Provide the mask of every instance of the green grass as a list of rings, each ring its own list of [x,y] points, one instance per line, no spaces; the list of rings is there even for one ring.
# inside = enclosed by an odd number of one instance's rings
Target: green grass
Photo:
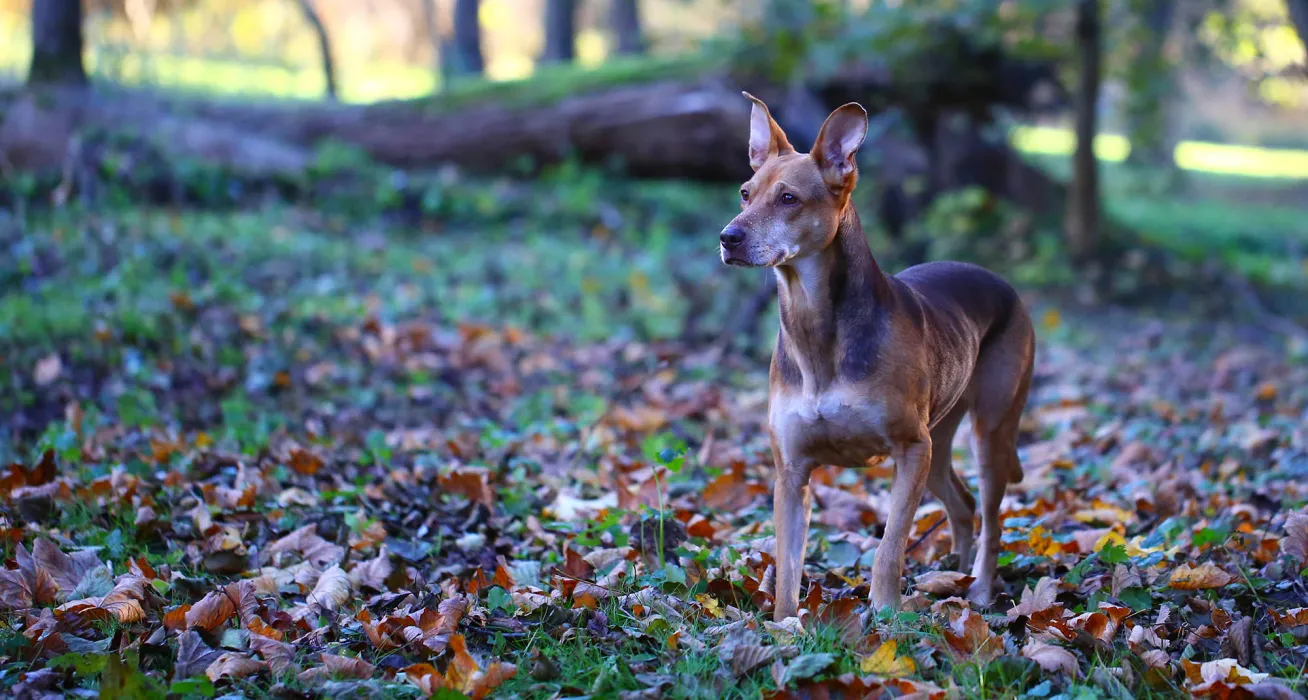
[[[1308,150],[1267,148],[1185,140],[1176,145],[1174,155],[1175,164],[1183,170],[1254,178],[1308,180]],[[1076,141],[1073,132],[1068,129],[1049,127],[1020,126],[1013,129],[1011,139],[1015,147],[1022,152],[1038,155],[1070,155],[1075,149]],[[1124,136],[1102,132],[1094,139],[1097,159],[1109,163],[1123,162],[1130,153],[1130,143]]]

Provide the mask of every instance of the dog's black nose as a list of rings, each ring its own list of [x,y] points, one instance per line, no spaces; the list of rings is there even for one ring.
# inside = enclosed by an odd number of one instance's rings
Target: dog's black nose
[[[722,246],[726,248],[733,248],[737,246],[744,240],[745,236],[744,231],[738,226],[730,225],[722,231],[720,235],[720,241]]]

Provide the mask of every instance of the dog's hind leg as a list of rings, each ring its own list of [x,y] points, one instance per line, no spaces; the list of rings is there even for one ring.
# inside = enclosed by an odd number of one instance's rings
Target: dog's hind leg
[[[952,467],[952,440],[968,406],[962,405],[956,407],[931,430],[933,450],[927,488],[943,505],[947,515],[953,545],[952,550],[957,559],[957,567],[963,571],[970,565],[974,532],[973,525],[976,503],[972,493]]]
[[[1008,322],[981,353],[974,376],[972,395],[976,397],[972,413],[973,447],[978,464],[981,504],[981,534],[972,572],[975,579],[968,596],[980,604],[987,605],[991,602],[998,555],[1001,544],[1000,506],[1008,484],[1020,482],[1023,474],[1017,451],[1017,440],[1021,415],[1024,409],[1033,369],[1034,335],[1029,318],[1020,305],[1014,309]]]

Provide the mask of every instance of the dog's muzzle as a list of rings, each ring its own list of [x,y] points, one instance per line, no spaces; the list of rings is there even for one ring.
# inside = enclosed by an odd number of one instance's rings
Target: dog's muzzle
[[[745,239],[745,232],[742,227],[730,223],[720,234],[721,257],[725,264],[739,264],[745,262],[735,254],[743,247]]]

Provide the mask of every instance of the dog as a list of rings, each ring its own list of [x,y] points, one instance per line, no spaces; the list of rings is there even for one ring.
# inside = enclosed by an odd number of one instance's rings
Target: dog
[[[768,422],[775,469],[774,514],[776,575],[774,617],[778,622],[796,614],[811,511],[810,474],[819,465],[862,468],[873,458],[893,457],[895,467],[887,524],[872,565],[869,597],[873,607],[899,609],[903,563],[915,513],[926,488],[943,503],[960,567],[971,558],[976,500],[951,465],[951,441],[963,417],[970,414],[980,484],[981,526],[968,597],[980,605],[990,604],[1001,538],[999,510],[1007,485],[1023,479],[1016,442],[1033,370],[1035,336],[1030,317],[1013,286],[983,267],[959,262],[929,262],[890,276],[882,272],[872,254],[851,197],[859,177],[855,157],[868,131],[867,111],[857,103],[844,104],[827,117],[810,153],[797,153],[762,101],[744,92],[752,104],[748,152],[754,174],[741,188],[741,212],[720,233],[720,256],[727,265],[773,268],[778,284],[780,327],[770,368]]]

